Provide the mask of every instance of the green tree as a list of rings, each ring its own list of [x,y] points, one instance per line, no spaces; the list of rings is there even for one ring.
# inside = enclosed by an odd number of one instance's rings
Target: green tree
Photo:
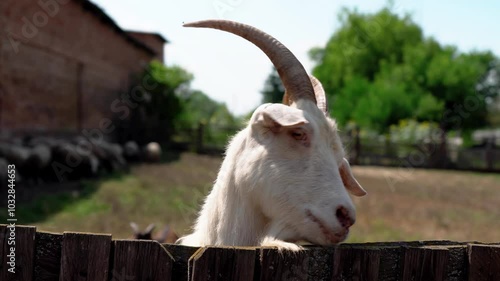
[[[498,59],[490,52],[460,53],[456,48],[449,46],[442,46],[432,38],[425,38],[420,27],[413,22],[410,16],[398,16],[387,7],[374,14],[362,14],[354,10],[343,9],[339,17],[342,27],[334,33],[324,48],[315,48],[310,51],[310,56],[317,64],[313,71],[314,75],[321,80],[331,103],[330,110],[342,126],[353,120],[362,127],[387,132],[390,126],[403,119],[437,122],[443,131],[455,128],[467,130],[485,125],[487,120],[486,98],[492,98],[498,94],[500,79],[491,79],[498,73],[493,66]]]
[[[318,63],[313,72],[316,77],[320,78],[327,92],[332,93],[343,87],[347,80],[353,76],[365,77],[368,81],[373,81],[383,62],[401,63],[404,55],[403,51],[406,46],[411,46],[422,42],[422,30],[407,16],[401,18],[391,13],[388,7],[375,14],[363,14],[343,8],[339,16],[341,27],[330,39],[323,49],[315,48],[310,53],[311,57]]]
[[[184,95],[182,100],[183,106],[183,111],[181,119],[178,125],[179,130],[186,130],[192,132],[196,131],[200,125],[204,127],[204,140],[213,144],[222,145],[226,144],[229,136],[236,131],[236,128],[239,127],[240,123],[230,112],[225,104],[214,101],[204,93],[198,90],[191,90],[190,92]]]
[[[190,73],[178,66],[167,67],[158,61],[151,61],[140,76],[136,85],[132,86],[130,92],[140,97],[141,102],[133,113],[134,128],[139,132],[137,138],[143,141],[149,141],[153,140],[160,141],[168,141],[175,132],[175,124],[180,120],[183,107],[179,94],[189,88],[189,84],[193,77]]]
[[[281,80],[277,71],[273,66],[273,68],[271,72],[265,82],[263,92],[262,90],[263,97],[262,102],[265,103],[280,103],[282,100],[285,90]]]
[[[480,89],[479,86],[484,76],[488,73],[489,65],[495,61],[495,57],[489,52],[474,52],[466,54],[460,53],[453,47],[447,47],[440,53],[433,57],[429,65],[426,74],[428,84],[423,86],[437,99],[443,102],[443,111],[440,120],[433,120],[440,123],[441,129],[445,131],[452,129],[460,129],[466,131],[486,125],[487,118],[486,99],[490,94],[486,89]]]
[[[186,94],[182,100],[184,110],[182,114],[182,119],[179,125],[186,128],[194,129],[198,127],[199,123],[207,124],[220,105],[205,94],[201,91],[197,90],[193,90],[188,94]]]

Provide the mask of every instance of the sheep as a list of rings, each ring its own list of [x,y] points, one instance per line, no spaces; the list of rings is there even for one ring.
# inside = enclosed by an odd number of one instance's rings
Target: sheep
[[[140,160],[140,149],[138,145],[135,141],[128,141],[124,144],[123,149],[123,155],[127,161],[132,162],[136,162]]]
[[[167,225],[163,230],[159,236],[153,236],[152,233],[155,227],[155,225],[154,224],[150,224],[145,230],[141,232],[137,224],[131,221],[130,225],[134,232],[133,239],[152,240],[158,241],[160,243],[173,243],[179,238],[175,232]]]
[[[30,154],[23,168],[26,175],[28,177],[35,183],[37,183],[43,178],[43,174],[50,164],[52,157],[52,153],[50,148],[47,144],[38,143],[31,148]]]
[[[145,161],[150,162],[158,162],[160,161],[162,152],[161,147],[157,142],[150,142],[143,148],[144,156]]]
[[[282,104],[263,104],[256,109],[246,127],[235,135],[229,143],[214,186],[206,198],[193,228],[192,233],[179,239],[177,244],[193,246],[271,246],[283,250],[299,251],[304,248],[295,242],[302,241],[320,245],[334,245],[345,240],[356,217],[354,204],[347,192],[360,197],[367,193],[355,179],[345,156],[335,121],[328,116],[325,94],[321,84],[315,77],[310,77],[297,59],[285,46],[269,35],[251,26],[226,20],[208,20],[185,24],[184,27],[198,27],[213,28],[229,32],[245,38],[260,48],[271,60],[278,72],[286,90]]]
[[[106,171],[111,173],[118,171],[124,171],[128,170],[128,165],[122,154],[123,154],[123,149],[117,144],[111,143],[101,140],[97,140],[91,139],[90,142],[92,149],[93,154],[95,154]]]
[[[26,184],[31,183],[38,183],[42,176],[43,170],[49,166],[51,158],[51,152],[49,146],[42,144],[37,144],[32,147],[25,146],[22,142],[17,142],[14,140],[9,143],[5,142],[0,144],[0,157],[4,157],[12,164],[14,164],[18,173],[22,175]]]
[[[22,142],[18,141],[14,139],[9,142],[0,142],[0,157],[5,158],[9,165],[14,165],[16,170],[16,183],[23,183],[25,179],[25,174],[29,171],[25,168],[29,166],[29,160],[31,153],[30,149],[22,146]]]
[[[0,157],[0,181],[3,185],[4,184],[7,182],[8,178],[8,165],[9,165],[6,159]]]
[[[20,168],[24,166],[27,162],[30,156],[30,149],[29,149],[25,147],[20,144],[13,141],[9,143],[5,142],[0,143],[0,156],[2,156],[6,158],[9,162],[13,164],[17,167]]]
[[[87,151],[70,142],[62,140],[58,140],[53,143],[52,150],[53,157],[51,179],[60,181],[69,180],[78,180],[82,178],[93,177],[97,176],[101,165],[99,160],[91,151]],[[56,162],[59,165],[63,165],[65,168],[61,170],[55,166]]]

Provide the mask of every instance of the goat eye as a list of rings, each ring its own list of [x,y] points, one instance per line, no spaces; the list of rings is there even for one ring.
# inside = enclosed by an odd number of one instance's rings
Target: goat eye
[[[304,132],[298,131],[292,131],[291,135],[294,139],[298,140],[302,140],[304,137]]]

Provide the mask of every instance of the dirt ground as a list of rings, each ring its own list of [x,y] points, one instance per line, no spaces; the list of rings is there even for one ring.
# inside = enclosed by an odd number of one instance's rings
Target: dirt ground
[[[355,198],[358,214],[358,220],[353,229],[352,240],[358,241],[405,240],[432,240],[437,239],[467,241],[473,241],[496,242],[500,241],[500,175],[471,173],[467,172],[428,170],[401,168],[363,167],[354,167],[354,174],[369,193],[367,197]]]

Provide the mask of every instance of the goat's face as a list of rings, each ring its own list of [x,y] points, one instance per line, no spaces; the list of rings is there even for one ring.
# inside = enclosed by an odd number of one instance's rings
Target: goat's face
[[[355,208],[347,192],[348,190],[355,195],[361,196],[366,193],[353,178],[348,164],[344,157],[344,152],[337,131],[336,123],[317,108],[314,103],[304,101],[298,104],[301,109],[281,104],[264,104],[255,111],[250,122],[250,129],[254,153],[244,160],[253,165],[250,169],[253,173],[250,178],[254,187],[251,192],[253,198],[273,226],[276,238],[289,241],[306,240],[316,244],[327,245],[343,241],[347,236],[350,226],[355,222]]]

